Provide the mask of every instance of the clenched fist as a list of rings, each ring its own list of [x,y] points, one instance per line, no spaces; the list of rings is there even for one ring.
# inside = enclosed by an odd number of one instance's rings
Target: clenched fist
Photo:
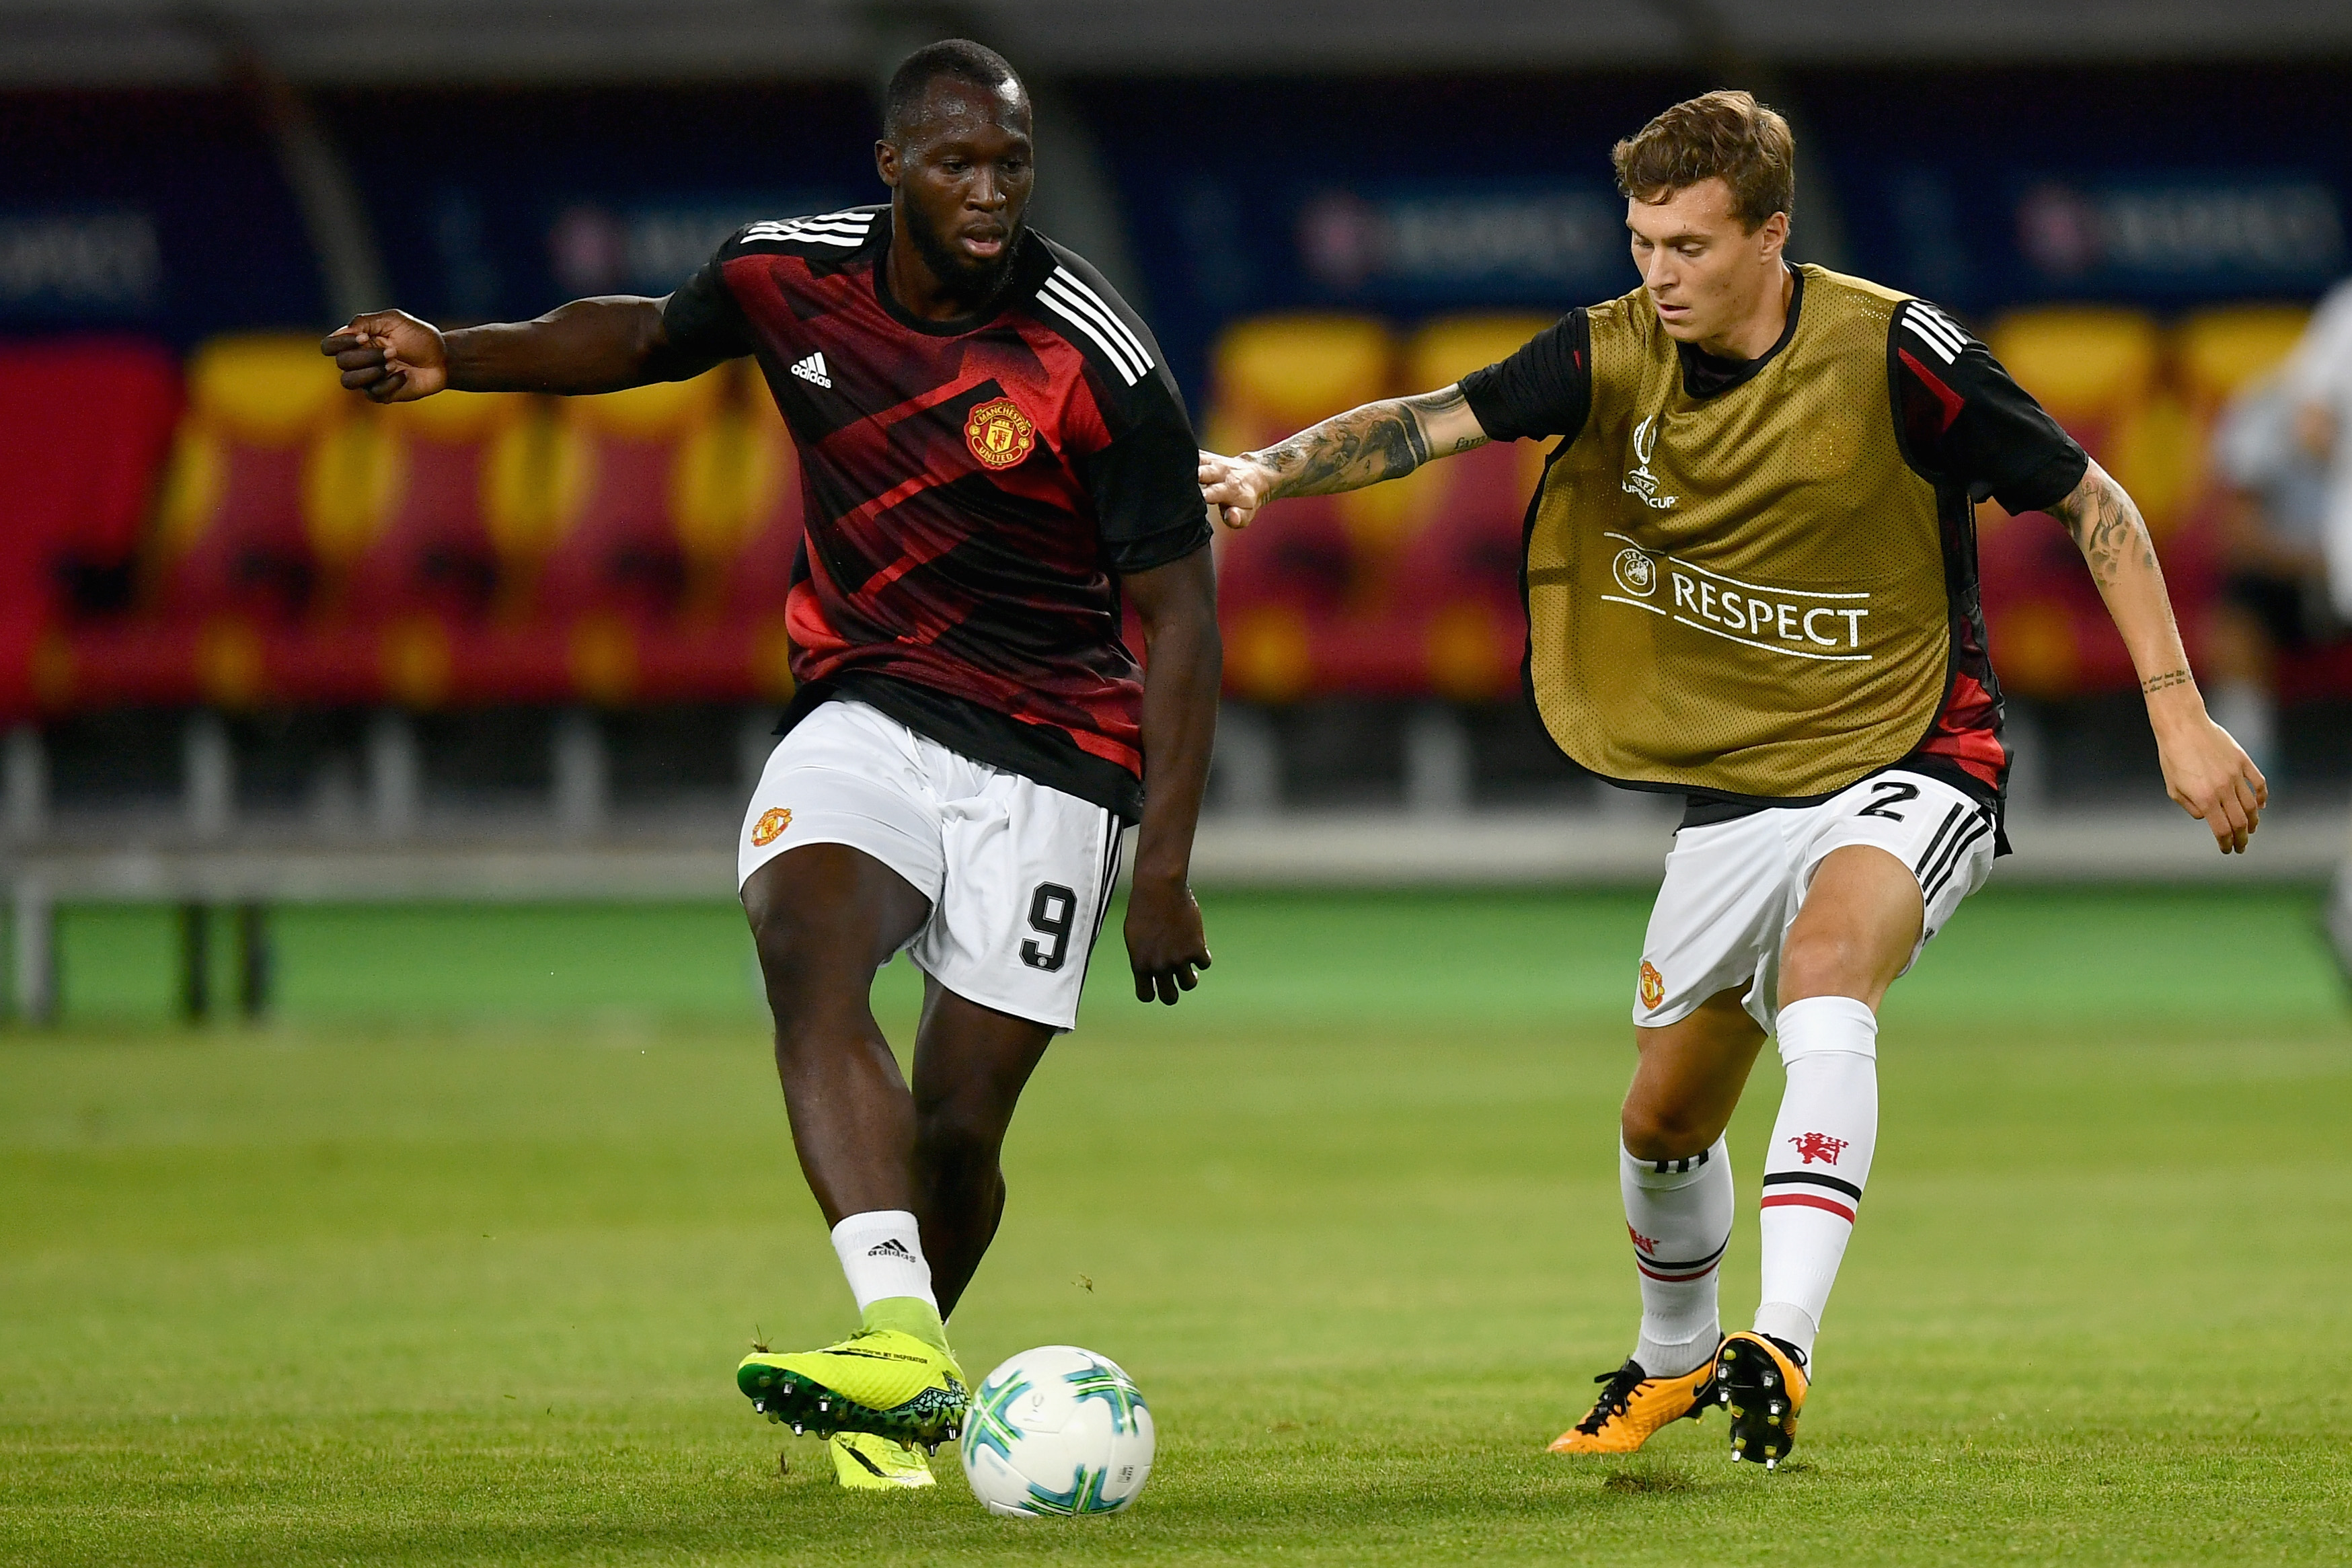
[[[446,389],[447,382],[446,350],[442,334],[434,326],[401,311],[390,310],[356,316],[344,329],[322,340],[321,352],[336,360],[342,385],[381,404],[418,400]]]

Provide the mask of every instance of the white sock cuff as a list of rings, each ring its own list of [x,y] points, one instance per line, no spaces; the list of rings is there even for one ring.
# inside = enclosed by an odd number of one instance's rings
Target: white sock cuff
[[[860,1312],[876,1300],[907,1295],[936,1303],[929,1264],[922,1252],[917,1218],[910,1211],[867,1211],[845,1217],[831,1232],[831,1239]]]
[[[1620,1145],[1621,1166],[1624,1176],[1638,1186],[1650,1190],[1675,1190],[1705,1179],[1715,1171],[1727,1169],[1727,1137],[1721,1134],[1710,1147],[1693,1156],[1661,1161],[1643,1160]]]
[[[895,1210],[881,1210],[857,1213],[847,1216],[832,1228],[829,1236],[837,1249],[847,1240],[870,1230],[885,1234],[897,1234],[908,1229],[919,1229],[918,1218],[911,1211]]]
[[[1779,1009],[1776,1023],[1780,1054],[1785,1064],[1806,1055],[1832,1052],[1857,1055],[1874,1060],[1878,1024],[1874,1012],[1860,999],[1839,996],[1822,996],[1801,999]]]

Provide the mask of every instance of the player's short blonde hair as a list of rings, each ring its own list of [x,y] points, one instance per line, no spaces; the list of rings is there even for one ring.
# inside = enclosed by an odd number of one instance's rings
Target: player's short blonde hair
[[[1664,202],[1682,189],[1720,176],[1731,190],[1734,214],[1750,234],[1774,214],[1793,210],[1793,138],[1786,120],[1744,90],[1717,89],[1675,105],[1659,114],[1633,137],[1617,142],[1612,153],[1619,188],[1629,198],[1647,203]]]

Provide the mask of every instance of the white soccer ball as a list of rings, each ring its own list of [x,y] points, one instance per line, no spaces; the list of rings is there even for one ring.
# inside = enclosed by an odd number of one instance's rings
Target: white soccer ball
[[[1055,1344],[1025,1351],[1004,1361],[984,1379],[971,1399],[960,1446],[962,1466],[972,1491],[992,1513],[1023,1517],[1116,1512],[1130,1504],[1148,1480],[1155,1450],[1154,1421],[1134,1381],[1113,1362],[1082,1348]]]

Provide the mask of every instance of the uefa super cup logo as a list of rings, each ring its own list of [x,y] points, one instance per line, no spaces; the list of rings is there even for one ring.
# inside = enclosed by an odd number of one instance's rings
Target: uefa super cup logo
[[[1612,573],[1618,585],[1629,595],[1645,598],[1653,593],[1658,581],[1655,562],[1641,549],[1630,547],[1619,551],[1612,563]]]

